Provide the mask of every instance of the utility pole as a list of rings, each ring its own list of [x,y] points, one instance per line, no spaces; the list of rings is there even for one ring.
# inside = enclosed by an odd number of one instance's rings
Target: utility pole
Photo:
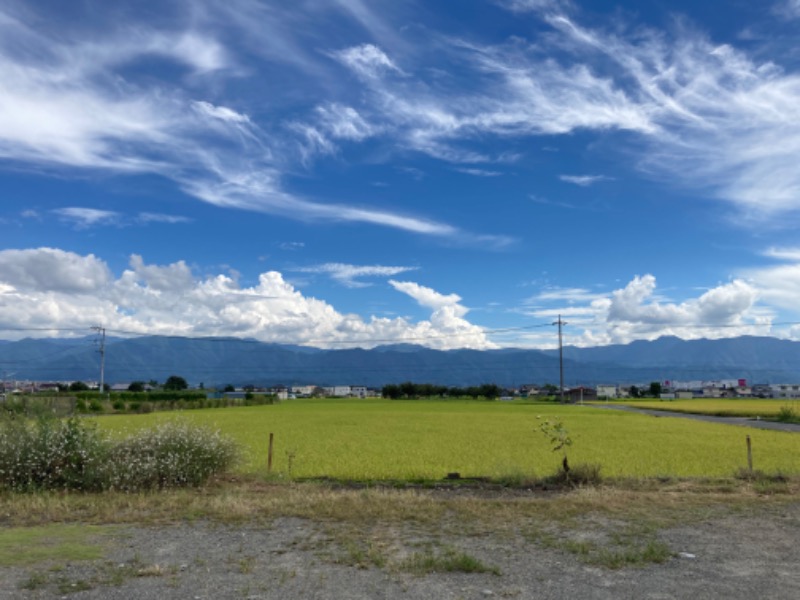
[[[104,371],[105,349],[105,345],[106,329],[99,326],[91,327],[92,330],[97,331],[100,335],[99,349],[100,357],[100,371],[99,394],[101,401],[104,395]]]
[[[561,319],[561,315],[559,313],[557,321],[552,323],[554,325],[558,325],[559,356],[560,382],[560,402],[564,404],[564,385],[563,362],[563,349],[562,326],[568,324]]]

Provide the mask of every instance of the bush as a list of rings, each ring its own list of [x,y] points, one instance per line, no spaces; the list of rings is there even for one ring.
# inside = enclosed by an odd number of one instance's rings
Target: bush
[[[235,463],[237,452],[233,442],[218,432],[179,422],[170,422],[149,430],[145,430],[117,444],[111,451],[110,462],[127,465],[125,469],[116,469],[110,484],[111,488],[125,491],[201,485],[212,475],[230,468]]]
[[[237,457],[236,445],[218,432],[195,426],[175,422],[161,425],[151,430],[144,430],[127,439],[113,441],[99,433],[95,427],[85,419],[75,417],[64,420],[52,418],[27,419],[10,414],[0,418],[0,488],[20,492],[60,489],[98,491],[113,489],[132,492],[141,490],[200,485],[213,475],[232,467]]]
[[[94,427],[86,425],[82,420],[74,417],[66,420],[40,418],[34,421],[17,417],[6,417],[0,421],[0,486],[16,491],[31,491],[41,489],[61,489],[94,490],[102,488],[102,484],[107,444]]]

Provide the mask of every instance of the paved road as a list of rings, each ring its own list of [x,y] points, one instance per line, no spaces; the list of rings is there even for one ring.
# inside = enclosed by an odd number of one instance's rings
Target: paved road
[[[800,433],[800,424],[784,423],[771,421],[759,420],[748,417],[725,417],[706,415],[674,412],[663,410],[643,409],[625,405],[599,404],[591,404],[592,407],[603,409],[620,410],[649,415],[657,417],[669,417],[684,418],[702,421],[770,430],[782,431]]]

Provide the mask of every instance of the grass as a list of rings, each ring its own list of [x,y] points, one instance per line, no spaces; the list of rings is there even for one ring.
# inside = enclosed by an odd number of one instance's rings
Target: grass
[[[55,524],[47,526],[19,527],[9,527],[0,529],[0,566],[25,566],[40,563],[44,561],[71,562],[97,559],[102,556],[102,546],[97,542],[98,538],[109,534],[111,530],[72,524]]]
[[[745,435],[752,438],[755,467],[768,472],[800,473],[800,454],[796,451],[798,439],[795,433],[751,430],[725,425],[598,410],[592,407],[456,401],[323,400],[284,402],[278,405],[185,412],[182,417],[193,423],[210,426],[232,436],[244,450],[239,473],[266,475],[268,434],[275,433],[272,478],[324,478],[361,481],[392,480],[407,481],[438,480],[455,471],[463,477],[519,478],[555,472],[562,458],[551,450],[546,438],[537,432],[537,416],[563,421],[575,443],[569,448],[569,463],[601,464],[603,477],[728,477],[746,463]],[[174,417],[156,412],[148,415],[97,418],[99,426],[117,436]]]
[[[499,576],[502,572],[496,567],[487,565],[478,559],[452,547],[447,547],[438,553],[431,549],[427,549],[421,552],[414,552],[398,565],[398,570],[419,575],[439,572],[488,573]]]

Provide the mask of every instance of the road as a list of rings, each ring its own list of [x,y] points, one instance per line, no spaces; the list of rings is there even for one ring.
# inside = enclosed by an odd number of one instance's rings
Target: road
[[[682,413],[663,410],[643,409],[625,405],[599,404],[590,404],[586,406],[603,409],[618,410],[650,415],[657,417],[670,417],[692,419],[694,420],[770,430],[800,433],[800,424],[784,423],[772,421],[760,420],[748,417],[724,417],[698,414]]]

